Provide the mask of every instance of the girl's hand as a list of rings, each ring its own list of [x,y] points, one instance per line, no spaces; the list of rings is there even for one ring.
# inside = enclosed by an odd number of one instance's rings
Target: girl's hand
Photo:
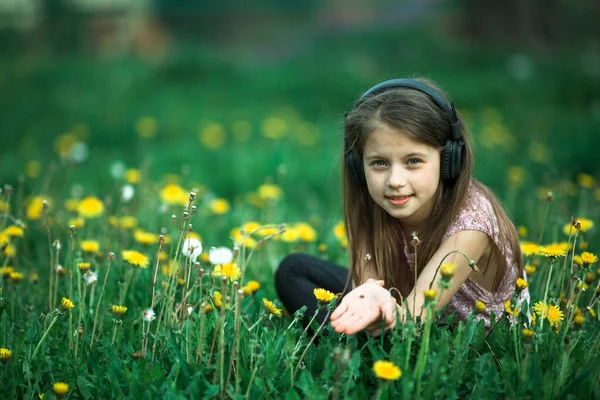
[[[371,279],[362,285],[357,287],[345,296],[340,304],[331,315],[331,323],[336,332],[349,335],[364,330],[373,335],[377,335],[381,334],[381,318],[385,317],[386,325],[385,330],[395,327],[396,301],[387,290],[383,288],[383,281],[376,281]]]

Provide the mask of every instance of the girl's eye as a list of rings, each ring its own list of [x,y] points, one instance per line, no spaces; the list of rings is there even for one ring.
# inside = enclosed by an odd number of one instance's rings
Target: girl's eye
[[[416,165],[422,162],[421,161],[420,159],[412,158],[411,160],[410,158],[407,162],[408,165]]]
[[[385,166],[388,164],[385,161],[381,160],[376,160],[371,163],[372,166]]]

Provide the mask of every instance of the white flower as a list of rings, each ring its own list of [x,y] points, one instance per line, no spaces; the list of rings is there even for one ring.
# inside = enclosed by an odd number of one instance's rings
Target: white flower
[[[211,264],[215,265],[219,265],[231,263],[233,256],[233,251],[226,247],[220,247],[218,248],[212,247],[209,252],[209,257]]]
[[[123,201],[126,202],[130,201],[133,197],[135,193],[135,189],[132,185],[126,184],[128,185],[124,185],[121,191],[121,196]]]
[[[98,274],[97,272],[87,271],[83,277],[87,286],[97,283],[98,278]]]
[[[201,242],[197,239],[193,238],[189,238],[184,241],[182,248],[182,251],[184,255],[190,258],[192,262],[196,262],[196,260],[202,252],[202,246]]]
[[[61,274],[64,269],[61,265],[57,265],[56,270],[57,273],[60,274]]]
[[[149,308],[143,311],[143,317],[147,322],[151,322],[152,321],[155,319],[155,313],[153,309],[151,308]]]
[[[113,178],[118,179],[122,178],[124,176],[126,169],[126,165],[121,161],[117,161],[112,164],[110,168],[110,172]]]
[[[188,306],[187,309],[188,315],[191,315],[193,311],[193,307],[192,306]]]

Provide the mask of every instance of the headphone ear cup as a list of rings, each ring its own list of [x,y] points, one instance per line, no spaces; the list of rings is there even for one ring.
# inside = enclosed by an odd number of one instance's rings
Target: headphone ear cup
[[[442,150],[441,157],[441,174],[442,180],[447,181],[455,180],[460,174],[462,163],[462,158],[464,147],[464,140],[449,140]]]

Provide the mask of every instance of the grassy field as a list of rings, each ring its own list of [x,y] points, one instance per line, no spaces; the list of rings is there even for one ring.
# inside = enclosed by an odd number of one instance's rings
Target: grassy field
[[[25,56],[0,59],[0,77],[3,144],[0,157],[0,243],[1,247],[0,360],[3,398],[34,398],[41,394],[79,398],[243,398],[358,398],[399,395],[406,397],[563,398],[571,396],[598,397],[599,346],[597,244],[594,224],[600,212],[600,189],[594,149],[598,147],[598,82],[582,65],[587,53],[580,49],[565,49],[552,54],[516,55],[504,49],[480,48],[471,43],[447,42],[410,35],[400,39],[381,31],[351,41],[325,38],[294,59],[265,64],[258,55],[241,59],[209,48],[177,47],[166,61],[152,63],[134,58],[103,60],[79,56]],[[339,172],[342,116],[360,92],[385,78],[417,75],[429,76],[446,89],[466,119],[476,145],[476,176],[498,193],[520,230],[533,303],[516,310],[509,306],[490,333],[471,319],[450,330],[429,318],[421,323],[408,322],[383,337],[322,335],[329,327],[313,327],[320,337],[318,348],[295,316],[283,311],[273,287],[273,272],[284,255],[301,250],[345,265],[347,253],[341,222]],[[203,249],[195,264],[183,243],[191,238],[201,241]],[[210,247],[234,249],[233,259],[211,257]],[[381,372],[381,360],[391,362],[402,371]],[[581,223],[570,229],[572,216]]]

